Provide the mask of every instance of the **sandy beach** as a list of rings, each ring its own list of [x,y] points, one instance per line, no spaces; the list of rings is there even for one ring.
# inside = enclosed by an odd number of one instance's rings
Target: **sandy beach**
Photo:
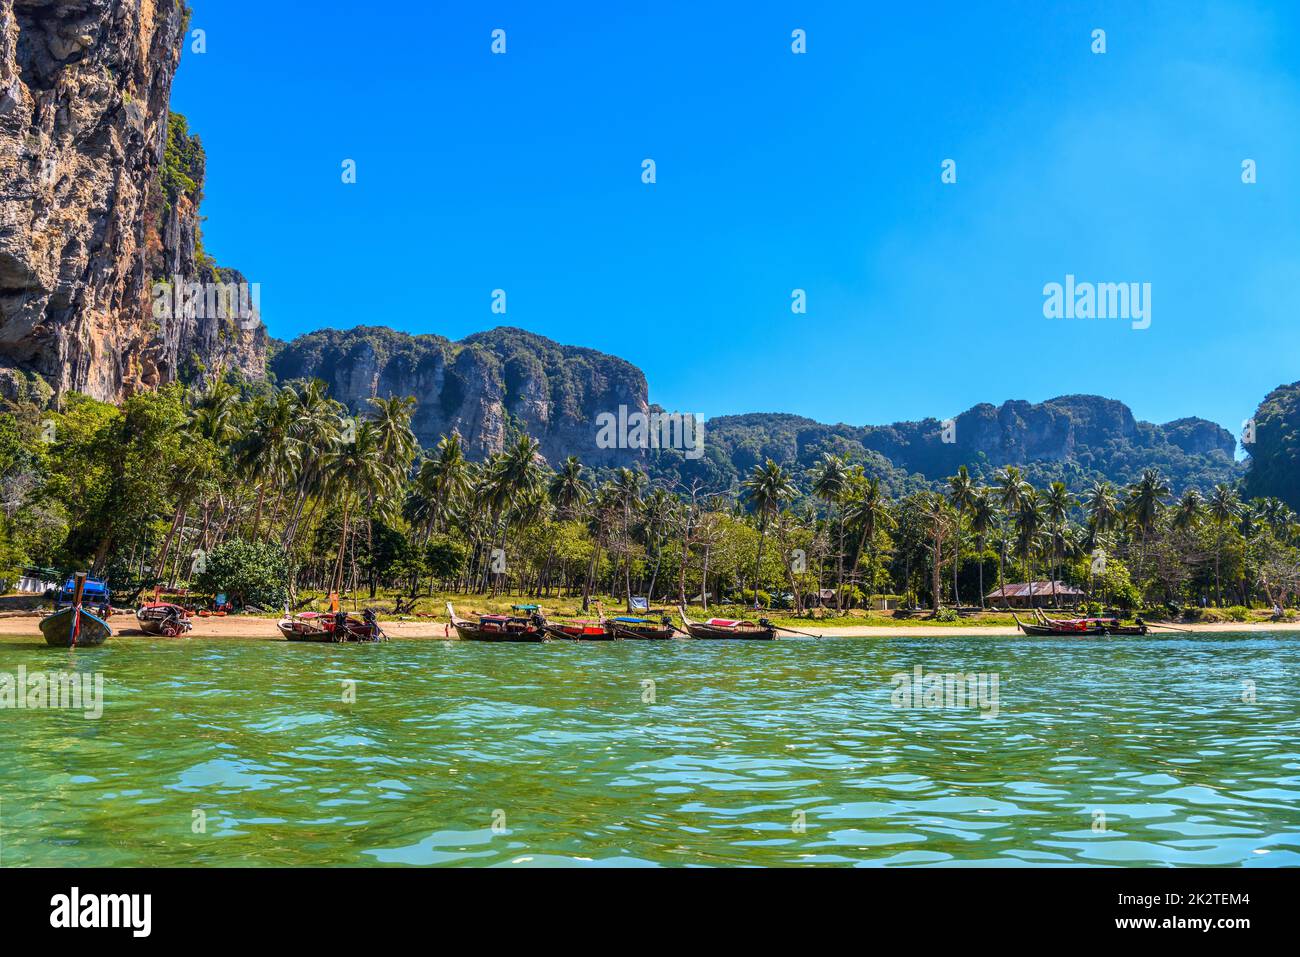
[[[804,623],[797,629],[827,638],[846,637],[941,637],[965,635],[1012,636],[1018,633],[1014,626],[994,625],[927,626],[923,625],[817,627],[815,623]],[[282,640],[274,619],[243,616],[195,617],[190,637]],[[1151,634],[1202,633],[1300,632],[1300,622],[1264,623],[1233,623],[1195,623],[1153,626]],[[389,638],[416,639],[459,640],[445,620],[426,619],[384,620],[381,625]],[[0,614],[0,636],[39,636],[40,614],[30,613]],[[116,613],[108,619],[114,630],[114,638],[151,638],[140,631],[132,613]]]

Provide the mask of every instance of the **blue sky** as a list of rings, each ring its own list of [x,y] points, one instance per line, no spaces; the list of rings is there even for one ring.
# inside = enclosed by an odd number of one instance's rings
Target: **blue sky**
[[[322,327],[380,324],[455,338],[504,323],[625,357],[646,371],[653,402],[708,415],[777,410],[857,424],[953,415],[978,402],[1090,392],[1122,399],[1152,422],[1199,414],[1236,430],[1270,388],[1300,379],[1296,293],[1300,276],[1300,11],[1288,3],[748,3],[435,3],[392,0],[381,8],[334,0],[298,5],[237,0],[191,0],[208,52],[184,54],[172,100],[207,146],[206,248],[262,286],[263,319],[281,339]],[[1152,283],[1152,325],[1043,318],[1043,286],[1070,273],[1082,281]],[[791,314],[792,289],[807,290],[808,314]],[[494,288],[508,292],[506,317],[489,311]],[[507,54],[491,55],[492,29],[506,30]],[[641,183],[642,159],[655,159],[658,183]],[[957,184],[940,183],[941,162],[956,160]],[[807,31],[807,54],[790,52],[793,29]],[[1243,185],[1240,163],[1256,160],[1258,183]],[[357,161],[358,183],[341,183],[343,160]],[[1105,29],[1107,52],[1091,53],[1093,29]]]

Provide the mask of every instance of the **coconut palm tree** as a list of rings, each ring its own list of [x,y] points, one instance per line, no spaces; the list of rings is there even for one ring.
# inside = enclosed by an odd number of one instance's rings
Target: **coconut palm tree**
[[[380,447],[379,435],[372,422],[364,421],[359,424],[351,440],[338,443],[327,456],[325,465],[326,487],[331,495],[343,506],[339,547],[335,568],[331,581],[331,591],[341,593],[344,580],[345,557],[354,509],[367,500],[373,500],[387,491],[396,483]]]
[[[947,537],[954,531],[956,523],[956,514],[945,497],[937,492],[924,492],[919,495],[916,501],[921,522],[930,541],[932,570],[932,612],[937,615],[941,606],[941,596],[943,545]]]
[[[1221,483],[1215,486],[1206,504],[1206,511],[1215,529],[1215,574],[1216,584],[1215,595],[1216,607],[1221,607],[1222,602],[1221,585],[1221,561],[1225,529],[1241,515],[1243,510],[1240,500],[1235,490],[1225,484]]]
[[[329,398],[324,384],[319,380],[312,380],[296,391],[291,386],[294,422],[292,436],[297,452],[298,467],[294,502],[280,542],[287,550],[292,548],[303,523],[303,514],[309,497],[314,497],[313,512],[324,488],[326,464],[328,457],[342,437],[345,408],[339,403]]]
[[[1188,489],[1175,507],[1171,523],[1173,528],[1182,531],[1194,531],[1199,525],[1204,512],[1203,502],[1199,492],[1195,489]]]
[[[485,483],[485,498],[499,532],[499,549],[502,556],[506,554],[507,535],[510,525],[517,520],[516,508],[542,484],[543,476],[540,465],[540,443],[527,434],[520,434],[513,443],[491,461]],[[493,595],[497,593],[500,576],[493,579]],[[492,565],[487,566],[490,575]]]
[[[370,418],[377,433],[377,440],[381,453],[393,468],[404,471],[408,468],[419,447],[418,441],[410,428],[416,401],[413,397],[395,397],[368,399],[371,406]]]
[[[847,506],[846,520],[859,531],[858,540],[853,557],[853,567],[856,568],[864,544],[868,551],[868,575],[869,591],[873,593],[876,586],[876,537],[879,530],[888,530],[897,526],[891,511],[890,502],[878,478],[872,477],[861,484],[860,494],[855,495]]]
[[[258,399],[253,405],[251,425],[243,437],[234,443],[232,451],[237,471],[257,489],[257,497],[250,538],[256,539],[260,526],[265,498],[269,488],[286,486],[299,461],[299,444],[294,437],[295,415],[295,395],[291,389],[281,388],[270,399]]]
[[[811,486],[813,494],[835,510],[838,521],[838,546],[836,556],[836,611],[842,613],[844,534],[845,519],[844,508],[846,495],[849,485],[849,473],[844,458],[826,452],[823,456],[821,463],[813,469]]]
[[[1063,528],[1070,511],[1077,503],[1063,482],[1055,481],[1049,485],[1044,502],[1044,510],[1048,522],[1051,545],[1051,573],[1053,600],[1054,607],[1059,606],[1056,581],[1063,535]]]
[[[967,466],[961,464],[956,475],[948,479],[949,499],[956,511],[957,517],[953,541],[954,555],[953,577],[954,601],[957,606],[961,604],[959,594],[958,579],[960,563],[961,530],[966,511],[972,507],[976,493],[976,487],[969,474]]]
[[[1044,521],[1043,508],[1036,490],[1028,486],[1021,496],[1018,510],[1015,517],[1016,536],[1015,545],[1017,552],[1024,562],[1026,580],[1029,584],[1029,600],[1032,607],[1034,596],[1033,562],[1034,550],[1039,545]]]
[[[748,499],[758,517],[760,531],[753,583],[755,607],[758,607],[758,596],[763,548],[769,522],[785,502],[793,498],[797,493],[788,473],[770,458],[762,465],[755,465],[749,476],[742,484],[742,496]]]
[[[614,488],[622,520],[621,536],[618,543],[623,554],[625,606],[628,611],[632,611],[631,600],[631,578],[632,550],[631,527],[633,513],[639,513],[642,505],[641,498],[642,473],[628,468],[620,468],[615,472],[612,484]]]
[[[1138,533],[1140,542],[1138,570],[1140,578],[1145,556],[1146,544],[1172,492],[1169,486],[1157,468],[1149,468],[1144,471],[1137,482],[1129,486],[1125,510],[1130,521]]]
[[[583,477],[583,465],[577,457],[572,455],[567,457],[553,477],[549,486],[549,493],[561,517],[570,520],[577,510],[581,508],[590,498],[591,491],[590,487]]]
[[[976,538],[976,542],[979,553],[979,583],[981,608],[986,608],[983,573],[983,558],[989,534],[995,529],[998,523],[997,505],[990,488],[981,488],[975,494],[971,504],[971,515],[970,528]]]
[[[1032,487],[1023,479],[1021,471],[1018,466],[1007,466],[996,474],[996,484],[993,489],[999,506],[1002,521],[1013,521],[1015,515],[1019,512],[1024,495]],[[1005,590],[1005,569],[1009,536],[1007,530],[1003,528],[999,537],[1001,545],[999,555],[999,586]],[[1007,601],[1004,591],[1003,595],[1004,605]]]

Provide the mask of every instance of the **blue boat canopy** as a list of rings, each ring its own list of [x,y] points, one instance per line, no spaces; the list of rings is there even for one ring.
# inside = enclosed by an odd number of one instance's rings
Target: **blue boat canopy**
[[[88,578],[83,589],[83,599],[102,598],[107,599],[111,595],[106,582]],[[75,581],[69,578],[63,587],[63,593],[70,599],[75,593]]]
[[[520,611],[526,611],[530,612],[539,610],[539,606],[535,604],[527,604],[525,605],[513,605],[511,610]]]
[[[648,619],[636,617],[623,616],[613,618],[612,621],[627,623],[649,623]]]

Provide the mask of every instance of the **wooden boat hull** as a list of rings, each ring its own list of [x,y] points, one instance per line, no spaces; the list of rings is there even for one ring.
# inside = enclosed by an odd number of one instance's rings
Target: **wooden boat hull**
[[[585,641],[604,641],[617,640],[618,636],[606,628],[595,628],[588,626],[572,626],[560,624],[547,624],[544,630],[553,637],[564,640]]]
[[[1106,630],[1101,628],[1081,630],[1056,629],[1042,626],[1022,625],[1022,630],[1027,636],[1044,637],[1100,637],[1109,634]]]
[[[1091,626],[1087,628],[1062,627],[1050,624],[1029,624],[1022,621],[1013,613],[1018,628],[1027,636],[1044,637],[1101,637],[1106,635],[1106,629],[1100,626]]]
[[[300,629],[280,622],[277,627],[286,641],[307,642],[334,642],[333,634],[322,629]]]
[[[543,630],[494,631],[481,628],[471,623],[457,621],[452,624],[461,640],[474,641],[515,643],[532,643],[545,642],[551,640],[549,635]]]
[[[309,621],[299,619],[282,620],[277,624],[277,628],[286,641],[328,643],[365,643],[385,640],[385,636],[377,623],[371,623],[350,618],[346,620],[344,630],[340,632],[337,625],[328,628],[326,623],[333,624],[329,617],[323,616]]]
[[[180,610],[174,612],[146,606],[137,610],[135,614],[140,628],[145,633],[152,636],[167,637],[178,637],[192,630],[192,621]]]
[[[774,627],[736,628],[716,627],[703,624],[692,623],[686,627],[692,638],[700,640],[777,640],[777,634]]]
[[[56,647],[93,647],[103,644],[112,634],[112,629],[106,622],[83,609],[79,612],[73,607],[67,607],[42,619],[39,626],[48,645]]]
[[[670,627],[637,628],[614,624],[610,624],[609,627],[619,639],[632,640],[669,640],[675,638],[679,632]]]

